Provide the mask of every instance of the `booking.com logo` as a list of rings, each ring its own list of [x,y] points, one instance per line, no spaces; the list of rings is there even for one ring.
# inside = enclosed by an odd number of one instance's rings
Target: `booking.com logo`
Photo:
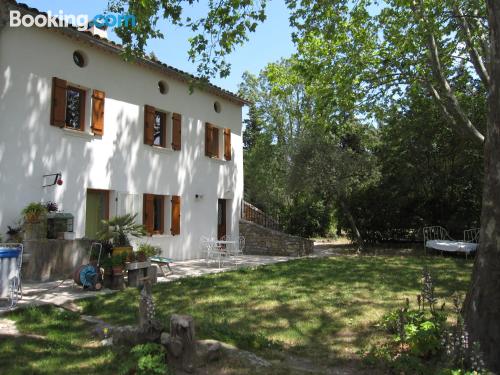
[[[99,14],[92,18],[90,22],[88,14],[80,14],[76,15],[72,14],[66,14],[60,9],[58,13],[54,14],[50,10],[45,14],[40,14],[36,15],[26,14],[22,15],[20,11],[16,10],[10,10],[10,27],[18,27],[22,26],[27,27],[66,27],[73,24],[80,31],[84,31],[92,24],[99,28],[102,28],[118,26],[136,26],[136,19],[134,15],[126,14],[120,14],[116,15],[112,14]]]

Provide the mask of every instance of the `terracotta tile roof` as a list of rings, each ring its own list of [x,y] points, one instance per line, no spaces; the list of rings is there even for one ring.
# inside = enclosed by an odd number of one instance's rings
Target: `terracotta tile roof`
[[[191,74],[164,63],[160,61],[151,59],[147,57],[135,59],[134,62],[150,68],[156,69],[165,74],[180,81],[188,83],[192,82],[200,84],[200,88],[228,100],[235,102],[240,105],[249,104],[249,101],[229,91],[215,85],[209,82],[204,81]],[[124,47],[120,44],[94,34],[88,30],[84,31],[79,31],[75,26],[71,26],[65,27],[53,27],[48,29],[59,32],[65,35],[88,43],[93,46],[107,50],[113,53],[119,54],[124,51]],[[12,0],[0,0],[0,4],[3,3],[19,10],[23,13],[27,13],[35,15],[48,15],[46,13],[22,3]]]

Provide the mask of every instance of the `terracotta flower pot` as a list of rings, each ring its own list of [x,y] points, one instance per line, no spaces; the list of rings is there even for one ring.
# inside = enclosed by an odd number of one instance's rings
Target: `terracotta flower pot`
[[[133,248],[130,246],[124,246],[122,247],[113,247],[112,254],[114,255],[118,255],[124,253],[128,254],[132,254],[133,252]]]
[[[115,276],[123,275],[123,266],[113,266],[112,269],[112,274]]]

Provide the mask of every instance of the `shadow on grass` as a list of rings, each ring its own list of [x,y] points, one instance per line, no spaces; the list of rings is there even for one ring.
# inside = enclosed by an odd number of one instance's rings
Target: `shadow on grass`
[[[383,314],[401,305],[407,297],[412,299],[420,292],[420,280],[423,268],[428,267],[434,275],[438,297],[449,297],[456,291],[465,293],[468,283],[472,262],[458,258],[415,256],[367,256],[338,256],[320,259],[308,258],[251,269],[245,269],[213,275],[184,279],[154,287],[157,315],[166,323],[172,313],[189,314],[195,318],[198,337],[216,339],[231,343],[241,348],[271,355],[274,349],[284,349],[328,364],[342,358],[349,360],[354,353],[370,342],[370,337],[377,334],[374,325]],[[86,313],[96,315],[110,323],[129,324],[136,320],[137,302],[137,290],[128,290],[121,293],[81,302]]]

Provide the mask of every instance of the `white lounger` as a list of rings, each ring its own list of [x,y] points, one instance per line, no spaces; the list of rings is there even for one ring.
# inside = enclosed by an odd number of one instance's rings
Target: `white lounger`
[[[443,252],[465,253],[467,257],[472,252],[476,251],[478,246],[479,232],[478,228],[471,229],[464,231],[464,240],[462,241],[453,240],[449,235],[445,228],[437,226],[423,228],[424,238],[424,249],[431,248]]]

